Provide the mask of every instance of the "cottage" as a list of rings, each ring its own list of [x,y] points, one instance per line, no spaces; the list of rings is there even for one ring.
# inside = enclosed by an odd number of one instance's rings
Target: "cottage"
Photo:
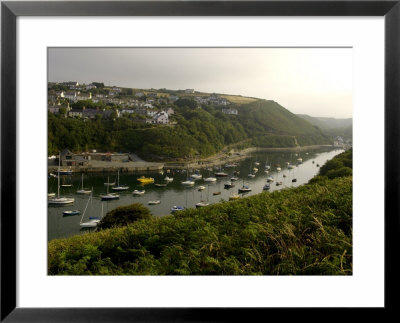
[[[93,84],[90,84],[86,86],[86,90],[89,90],[97,88],[97,86]]]
[[[194,89],[187,89],[183,92],[190,94],[193,94],[195,92]]]
[[[68,112],[68,116],[74,118],[74,117],[78,117],[82,118],[83,116],[83,110],[79,109],[72,109]]]
[[[238,115],[238,110],[236,109],[230,108],[226,108],[228,109],[222,109],[222,112],[225,114],[234,115]]]

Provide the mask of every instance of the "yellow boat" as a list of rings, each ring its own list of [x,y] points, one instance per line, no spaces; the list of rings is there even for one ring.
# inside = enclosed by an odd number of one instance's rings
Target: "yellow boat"
[[[229,200],[236,200],[240,198],[240,196],[236,194],[232,195],[229,197]]]
[[[147,178],[143,176],[137,179],[140,183],[144,184],[153,183],[154,183],[154,178]]]

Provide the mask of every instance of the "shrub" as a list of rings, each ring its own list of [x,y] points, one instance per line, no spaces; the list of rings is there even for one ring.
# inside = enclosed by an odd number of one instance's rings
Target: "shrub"
[[[98,226],[99,229],[104,229],[121,226],[125,226],[140,219],[151,219],[151,214],[150,210],[139,203],[135,203],[130,205],[126,206],[117,207],[117,208],[107,213],[105,217],[101,221]]]

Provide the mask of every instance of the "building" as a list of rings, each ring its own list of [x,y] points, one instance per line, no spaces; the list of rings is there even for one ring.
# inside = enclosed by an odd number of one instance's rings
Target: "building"
[[[86,90],[89,90],[97,88],[94,84],[90,84],[86,86]]]
[[[193,94],[195,92],[194,89],[186,89],[184,92],[184,93]]]
[[[169,122],[168,114],[164,111],[162,111],[155,114],[152,119],[150,119],[146,120],[146,123],[157,124],[168,124]]]
[[[238,110],[236,109],[230,108],[226,108],[228,109],[222,109],[222,112],[225,114],[234,115],[238,115]]]

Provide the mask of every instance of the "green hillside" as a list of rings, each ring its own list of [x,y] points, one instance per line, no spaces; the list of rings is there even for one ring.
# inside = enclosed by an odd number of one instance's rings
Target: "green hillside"
[[[308,115],[302,114],[300,114],[296,115],[308,121],[312,124],[318,126],[320,129],[325,130],[333,129],[346,128],[352,126],[352,118],[341,118],[343,119],[338,118],[316,117],[312,117]]]
[[[83,120],[63,117],[49,113],[48,120],[48,146],[49,154],[54,154],[67,147],[74,151],[94,149],[109,151],[125,151],[134,152],[143,158],[149,160],[164,160],[192,158],[196,156],[207,157],[217,153],[227,146],[246,141],[250,145],[262,147],[289,147],[319,144],[331,144],[329,138],[318,129],[273,101],[258,100],[247,104],[232,104],[232,108],[238,109],[238,115],[227,115],[222,112],[224,106],[205,105],[200,106],[190,98],[184,98],[177,101],[172,105],[167,106],[174,108],[175,113],[171,116],[169,125],[153,125],[147,124],[135,116],[124,116],[119,118],[104,120],[100,118],[93,120]]]

